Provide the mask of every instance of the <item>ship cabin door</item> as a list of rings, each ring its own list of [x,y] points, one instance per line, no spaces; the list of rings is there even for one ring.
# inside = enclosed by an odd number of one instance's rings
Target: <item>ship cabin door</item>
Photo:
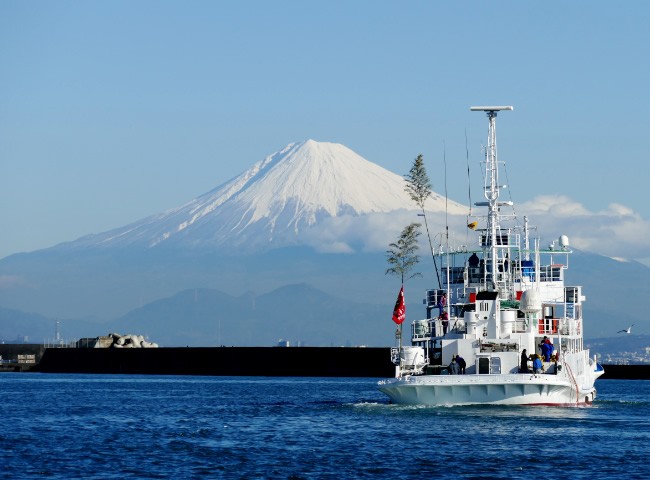
[[[483,355],[477,357],[477,372],[480,374],[501,374],[501,361],[500,357],[496,356]]]

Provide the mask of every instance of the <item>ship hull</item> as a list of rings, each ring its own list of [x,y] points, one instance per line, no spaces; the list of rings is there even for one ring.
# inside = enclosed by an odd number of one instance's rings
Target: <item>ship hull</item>
[[[391,402],[396,404],[433,406],[438,405],[531,405],[570,406],[591,404],[595,397],[595,388],[591,386],[581,388],[565,377],[547,375],[511,374],[509,375],[470,375],[448,376],[410,376],[386,380],[379,382],[378,388],[390,398]]]

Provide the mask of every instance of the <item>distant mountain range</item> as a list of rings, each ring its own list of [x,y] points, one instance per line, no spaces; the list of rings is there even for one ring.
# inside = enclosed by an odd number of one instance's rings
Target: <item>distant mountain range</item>
[[[293,346],[384,346],[390,343],[395,326],[390,320],[390,311],[382,305],[365,304],[336,298],[304,284],[283,286],[267,294],[257,295],[250,292],[236,297],[216,290],[198,288],[182,291],[170,297],[155,301],[136,309],[117,319],[98,323],[86,320],[67,320],[59,322],[58,331],[62,340],[66,342],[86,337],[92,338],[110,333],[138,333],[163,346],[275,346],[281,341]],[[56,321],[36,314],[29,314],[0,307],[0,341],[15,342],[53,343],[55,338]]]
[[[147,334],[151,340],[166,345],[271,345],[281,339],[313,345],[393,345],[395,330],[390,318],[400,280],[386,275],[386,249],[406,224],[421,220],[404,189],[404,179],[360,157],[342,145],[309,141],[291,145],[255,164],[243,174],[180,207],[107,232],[87,236],[40,251],[13,255],[0,260],[0,337],[10,341],[22,334],[33,339],[54,338],[54,320],[61,321],[63,337],[96,336],[109,332]],[[621,262],[583,251],[571,257],[567,283],[586,287],[585,328],[586,337],[605,337],[630,324],[646,322],[644,300],[650,296],[647,266],[634,262]],[[459,238],[465,238],[467,208],[433,193],[426,206],[431,234],[439,241],[446,219]],[[423,238],[419,268],[424,277],[406,282],[407,315],[408,319],[422,318],[425,289],[435,287],[435,273],[426,237]]]
[[[140,307],[116,319],[99,323],[87,320],[65,320],[60,322],[58,331],[63,342],[112,333],[138,333],[163,346],[274,346],[279,344],[293,346],[392,346],[395,326],[390,319],[391,310],[388,305],[348,301],[327,294],[305,284],[284,286],[261,296],[250,292],[235,297],[213,289],[189,289]],[[593,334],[597,322],[593,322],[591,312],[587,312],[586,344],[601,361],[612,363],[627,361],[634,363],[650,363],[650,335],[622,334],[606,330],[603,338]],[[55,343],[56,320],[36,314],[29,314],[0,307],[0,342]],[[421,317],[423,310],[410,311],[411,319]]]

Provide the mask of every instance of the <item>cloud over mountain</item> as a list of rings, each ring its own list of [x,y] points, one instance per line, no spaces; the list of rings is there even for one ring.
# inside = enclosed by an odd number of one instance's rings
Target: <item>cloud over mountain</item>
[[[519,205],[518,210],[529,215],[535,224],[539,226],[541,231],[549,232],[557,232],[568,235],[572,245],[582,250],[589,251],[612,257],[633,259],[648,257],[650,244],[650,222],[628,207],[615,203],[610,204],[606,209],[599,211],[591,211],[578,202],[565,195],[543,195]]]

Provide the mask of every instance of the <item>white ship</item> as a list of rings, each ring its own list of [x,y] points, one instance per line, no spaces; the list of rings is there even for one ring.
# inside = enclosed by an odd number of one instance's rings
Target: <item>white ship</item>
[[[412,322],[410,333],[412,345],[393,348],[391,352],[396,368],[396,378],[379,381],[378,387],[393,403],[419,405],[460,405],[479,404],[588,406],[596,397],[595,380],[605,372],[583,345],[583,307],[585,297],[580,286],[565,286],[565,278],[570,252],[568,238],[563,235],[550,245],[541,246],[539,238],[533,235],[526,216],[520,222],[514,213],[513,202],[500,199],[499,165],[496,144],[496,118],[499,111],[514,110],[511,106],[470,107],[472,111],[485,111],[489,120],[488,139],[485,157],[485,200],[474,205],[488,208],[486,214],[467,226],[476,229],[478,237],[474,246],[450,247],[449,242],[434,253],[442,260],[440,288],[427,291],[425,319]]]

